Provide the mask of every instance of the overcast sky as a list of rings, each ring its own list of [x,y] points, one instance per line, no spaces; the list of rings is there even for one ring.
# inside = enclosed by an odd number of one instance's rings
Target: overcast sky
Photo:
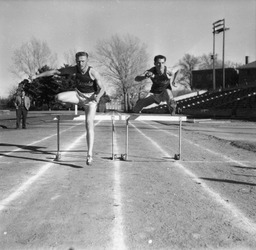
[[[63,65],[63,57],[64,53],[74,49],[79,50],[93,51],[97,40],[107,39],[116,34],[123,35],[129,34],[138,37],[142,43],[147,44],[147,51],[152,59],[157,53],[167,56],[167,66],[173,66],[187,53],[197,56],[204,54],[212,53],[213,47],[212,22],[225,18],[226,27],[231,28],[226,33],[225,60],[244,64],[245,56],[249,56],[250,61],[256,61],[256,0],[145,0],[49,0],[39,0],[35,1],[25,0],[0,0],[0,30],[1,34],[0,41],[0,97],[6,97],[12,87],[16,86],[21,79],[15,79],[10,72],[13,51],[18,48],[24,43],[29,42],[33,37],[47,43],[52,52],[57,54],[59,66]],[[216,36],[216,53],[222,58],[222,33]]]

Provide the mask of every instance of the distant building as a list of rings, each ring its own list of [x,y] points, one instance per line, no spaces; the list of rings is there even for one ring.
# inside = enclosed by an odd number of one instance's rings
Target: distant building
[[[249,85],[256,84],[256,61],[253,62],[249,63],[248,63],[240,67],[238,67],[239,73],[239,81],[238,79],[239,85]]]
[[[192,88],[194,89],[207,90],[212,90],[213,88],[213,70],[211,69],[208,69],[204,70],[196,70],[192,71]],[[227,88],[236,86],[238,83],[238,73],[236,69],[232,68],[226,68],[225,71],[225,87]],[[219,69],[215,69],[215,79],[216,89],[219,89],[223,87],[223,69],[221,68],[217,68]]]

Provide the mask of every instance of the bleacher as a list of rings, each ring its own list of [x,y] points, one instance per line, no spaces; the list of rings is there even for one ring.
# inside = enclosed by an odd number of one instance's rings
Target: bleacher
[[[177,102],[177,108],[183,112],[187,109],[215,109],[230,108],[234,108],[234,105],[241,108],[255,108],[255,100],[254,98],[256,94],[256,86],[249,87],[244,87],[226,90],[222,91],[208,92],[202,95],[195,97],[183,100]]]
[[[253,91],[255,92],[247,93],[244,95],[237,96],[235,99],[231,99],[231,100],[227,102],[222,105],[216,106],[217,109],[225,108],[228,109],[228,108],[233,109],[244,109],[242,108],[251,109],[255,109],[256,107],[256,90]]]
[[[194,114],[205,114],[209,116],[218,116],[219,113],[221,117],[222,116],[233,116],[238,114],[242,115],[243,113],[248,116],[249,113],[256,117],[256,85],[250,86],[243,86],[235,88],[223,90],[221,91],[207,92],[200,94],[187,98],[177,100],[177,108],[176,112],[179,114],[187,114],[185,115]],[[141,111],[144,113],[168,113],[167,104],[163,104]]]

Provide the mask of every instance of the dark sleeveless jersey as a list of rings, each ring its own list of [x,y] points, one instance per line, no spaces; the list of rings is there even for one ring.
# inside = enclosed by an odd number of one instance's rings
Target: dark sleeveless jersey
[[[90,76],[89,72],[91,68],[92,67],[88,67],[88,69],[85,74],[80,73],[77,66],[70,66],[72,67],[68,67],[60,69],[59,70],[62,76],[63,75],[71,76],[72,77],[70,78],[75,80],[75,87],[80,91],[83,93],[88,93],[97,92],[97,85],[96,80],[92,79]]]
[[[164,73],[162,74],[158,74],[156,68],[157,67],[154,67],[148,70],[149,71],[153,73],[155,75],[154,78],[150,78],[153,83],[150,92],[153,93],[158,94],[165,90],[166,89],[172,89],[171,87],[170,80],[167,76],[167,68],[165,65]]]

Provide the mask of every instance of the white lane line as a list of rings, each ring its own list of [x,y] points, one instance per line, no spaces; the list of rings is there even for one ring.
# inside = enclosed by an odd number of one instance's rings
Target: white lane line
[[[56,133],[55,133],[51,135],[43,138],[43,139],[38,140],[24,146],[26,146],[26,147],[37,144],[37,143],[41,143],[41,142],[49,139],[57,135]],[[19,148],[15,149],[7,153],[0,155],[0,158],[4,157],[5,155],[9,155],[15,152],[20,151],[25,149],[23,148]],[[76,125],[66,129],[60,132],[60,134],[61,134],[77,126],[83,124],[81,123],[77,124]]]
[[[26,192],[31,185],[40,177],[52,166],[56,164],[57,163],[49,163],[45,164],[47,165],[42,166],[36,174],[30,178],[25,182],[15,191],[6,198],[0,201],[0,212],[5,209],[5,208],[9,203],[13,201]],[[63,154],[64,156],[69,151],[81,140],[86,136],[86,131],[85,133],[72,143],[69,147],[65,149],[65,153],[64,151]],[[44,140],[53,136],[55,135],[53,135],[48,137],[47,137],[39,141],[37,141],[29,145],[31,145],[40,142]],[[62,131],[62,133],[70,129],[84,123],[80,123],[72,127]],[[100,121],[96,124],[94,125],[97,125]]]
[[[181,163],[177,162],[172,163],[174,164],[182,170],[193,179],[194,179],[194,181],[198,183],[199,182],[203,188],[215,201],[221,205],[231,213],[234,219],[234,225],[246,231],[255,236],[256,236],[256,223],[245,216],[235,205],[230,202],[226,202],[226,200],[222,198],[220,194],[214,191],[209,187],[207,185],[204,181],[199,178],[192,172],[185,167],[181,164]],[[168,157],[171,157],[161,146],[152,139],[146,135],[133,124],[131,124],[136,130],[148,140],[159,150]]]
[[[236,160],[226,159],[228,160],[212,161],[214,160],[208,161],[202,160],[198,160],[192,161],[194,160],[183,160],[183,162],[190,163],[210,163],[208,164],[215,163],[234,163],[235,161]],[[245,163],[250,164],[251,164],[256,162],[252,160],[250,161],[240,161],[238,162],[240,165],[248,167],[248,165],[241,165],[243,164],[247,164]]]
[[[235,226],[236,226],[253,235],[256,236],[256,223],[252,220],[251,220],[241,211],[232,203],[231,202],[227,202],[226,199],[222,198],[220,194],[214,191],[204,182],[199,178],[192,172],[185,167],[180,163],[178,162],[173,163],[180,168],[188,175],[196,181],[194,182],[200,183],[201,185],[205,190],[214,200],[220,204],[231,213],[235,220]]]
[[[50,162],[52,163],[48,163],[42,166],[37,173],[26,181],[15,191],[6,198],[0,201],[0,212],[5,209],[7,205],[13,201],[26,192],[31,185],[47,171],[51,166],[56,165],[56,163],[54,163]],[[86,136],[86,133],[85,133],[81,136],[71,144],[68,148],[65,149],[65,151],[69,151],[70,150],[82,139]],[[64,152],[63,155],[65,154]]]
[[[202,146],[187,139],[182,138],[182,141],[185,141],[190,144],[208,152],[217,156],[218,156],[218,158],[222,157],[223,158],[228,162],[236,163],[237,164],[241,166],[248,167],[247,165],[242,162],[249,162],[250,164],[250,161],[239,161],[232,158],[223,154],[223,153],[216,152],[205,147],[202,147]],[[162,130],[157,127],[152,125],[153,124],[147,124],[149,125],[154,128],[167,134],[169,134],[175,137],[177,137],[179,136],[170,132],[171,131]],[[147,123],[143,122],[144,123],[146,124]]]
[[[113,246],[112,249],[115,250],[125,250],[126,248],[124,240],[123,218],[122,209],[123,204],[122,203],[121,181],[120,172],[120,161],[116,160],[115,162],[114,160],[114,194],[113,192],[114,198],[114,211],[115,217],[114,224],[112,232],[112,242]],[[114,134],[114,140],[115,150],[119,151],[118,150],[117,142],[115,132]]]

